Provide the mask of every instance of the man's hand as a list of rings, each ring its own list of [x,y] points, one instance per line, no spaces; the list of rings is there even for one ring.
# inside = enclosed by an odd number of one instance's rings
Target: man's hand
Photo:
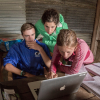
[[[52,72],[48,72],[47,75],[44,76],[48,79],[50,79],[55,78],[59,76],[57,74]]]
[[[25,76],[28,77],[34,77],[36,75],[29,74],[31,73],[26,72]]]
[[[32,49],[40,51],[40,50],[42,47],[35,42],[37,41],[33,41],[31,42],[26,42],[26,45],[30,48],[28,49]]]
[[[43,46],[38,45],[36,42],[36,40],[31,42],[26,42],[26,44],[29,48],[30,49],[38,50],[41,55],[44,62],[47,67],[50,68],[51,62],[50,58],[48,56],[42,47]]]

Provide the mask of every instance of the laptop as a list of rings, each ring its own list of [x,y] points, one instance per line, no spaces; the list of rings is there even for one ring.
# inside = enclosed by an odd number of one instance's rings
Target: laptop
[[[81,72],[83,73],[79,73],[65,76],[55,78],[51,79],[43,80],[41,81],[29,82],[28,85],[35,99],[36,100],[49,100],[58,98],[62,96],[71,94],[77,92],[81,84],[87,73],[88,72]]]

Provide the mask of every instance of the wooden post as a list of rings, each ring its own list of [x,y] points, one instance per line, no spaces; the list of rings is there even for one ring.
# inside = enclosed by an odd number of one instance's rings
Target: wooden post
[[[96,62],[100,62],[100,40],[98,40],[98,45],[96,54],[95,61]]]
[[[97,40],[100,40],[100,0],[98,0],[97,5],[96,17],[95,18],[94,28],[92,40],[91,49],[93,53],[95,59],[98,43]]]

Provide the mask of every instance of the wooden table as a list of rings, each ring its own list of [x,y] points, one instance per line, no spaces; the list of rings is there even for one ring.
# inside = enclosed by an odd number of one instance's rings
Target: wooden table
[[[12,81],[6,81],[1,83],[8,86],[17,86],[18,89],[20,94],[21,94],[22,100],[34,100],[34,98],[27,84],[29,82],[41,80],[44,80],[45,79],[44,76],[37,76],[39,77],[29,78],[20,79]],[[66,96],[59,98],[53,100],[100,100],[100,99],[91,93],[87,92],[84,88],[80,87],[77,93],[67,96]]]

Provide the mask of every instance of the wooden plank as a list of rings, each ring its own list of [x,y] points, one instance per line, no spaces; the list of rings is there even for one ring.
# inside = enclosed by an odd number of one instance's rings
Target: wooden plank
[[[97,43],[96,39],[98,35],[97,34],[99,30],[100,26],[98,29],[98,27],[100,24],[99,22],[100,18],[100,0],[98,0],[97,7],[96,15],[95,19],[95,23],[94,28],[92,40],[91,49],[95,58],[96,54],[96,52],[98,43]],[[99,34],[100,34],[100,33],[99,32]]]
[[[16,34],[11,33],[13,34],[9,33],[10,34],[5,33],[6,34],[0,34],[0,37],[4,38],[11,37],[11,38],[14,37],[21,37],[21,33],[17,34]]]
[[[16,3],[17,2],[13,2],[13,3],[9,1],[10,2],[2,3],[0,1],[0,11],[3,11],[8,10],[6,11],[13,10],[11,11],[17,10],[22,11],[20,10],[25,10],[25,1]],[[2,0],[2,1],[3,1],[4,0]]]
[[[0,0],[0,4],[3,3],[25,3],[25,0]]]
[[[19,33],[20,35],[20,30],[6,30],[8,31],[4,30],[0,30],[1,35],[3,33]]]
[[[11,20],[3,21],[0,20],[1,25],[2,24],[6,24],[5,23],[6,22],[7,25],[8,24],[11,23],[9,24],[18,23],[22,24],[26,21],[24,20],[23,20],[17,21],[19,20],[15,21],[17,20],[13,21],[14,20],[10,21]]]
[[[93,8],[94,9],[95,8],[96,2],[92,2],[88,0],[88,1],[85,1],[85,0],[83,1],[83,0],[80,0],[80,2],[77,2],[78,0],[69,1],[69,2],[68,1],[65,1],[65,5],[70,6],[72,5],[72,2],[73,2],[73,6],[84,7],[84,8],[91,8],[92,9]],[[85,1],[85,2],[84,1]]]
[[[23,21],[24,20],[25,22],[25,17],[21,18],[14,17],[10,18],[6,17],[7,18],[0,17],[0,20],[3,21]]]
[[[2,29],[0,26],[0,31],[5,30],[9,30],[7,31],[11,30],[9,31],[14,30],[20,30],[21,27],[15,27],[11,26],[13,27],[6,27],[8,28],[3,27]]]
[[[25,0],[0,0],[0,34],[12,34],[10,33],[15,34],[21,33],[20,32],[20,28],[22,25],[22,24],[26,22],[26,18],[25,7]]]
[[[91,44],[91,40],[92,34],[84,33],[85,34],[77,33],[76,32],[77,37],[84,40],[89,46]]]
[[[21,23],[9,23],[5,25],[5,24],[3,24],[2,25],[0,24],[1,29],[3,27],[4,28],[5,27],[6,28],[6,27],[12,27],[13,26],[13,27],[19,27],[24,23],[21,24]],[[25,22],[24,22],[25,23]]]
[[[5,14],[4,15],[0,15],[0,18],[15,18],[13,17],[18,18],[24,18],[22,17],[26,18],[25,15],[21,14],[7,14],[9,15]]]
[[[83,2],[82,1],[84,0],[81,0],[80,2],[76,2],[79,0],[76,1],[74,0],[68,1],[70,0],[56,0],[58,1],[54,0],[56,1],[52,0],[50,2],[47,0],[36,0],[38,1],[30,0],[26,0],[26,1],[29,5],[33,5],[31,4],[33,3],[37,4],[36,3],[40,5],[41,7],[41,4],[56,5],[69,6],[67,7],[72,6],[76,6],[85,7],[92,8],[96,7],[94,5],[97,3],[95,2],[96,0],[94,2],[90,2],[92,1],[90,0]],[[30,2],[31,2],[31,3],[30,4]]]
[[[19,4],[13,3],[15,4],[7,3],[3,3],[5,4],[0,3],[0,7],[3,8],[13,8],[11,7],[16,8],[24,8],[26,7],[22,4],[26,4],[24,3],[17,3]]]
[[[97,36],[96,40],[100,40],[100,13],[99,16],[99,20],[98,27]]]
[[[75,3],[79,3],[88,4],[86,3],[91,4],[96,4],[95,0],[64,0],[66,1],[75,2]]]
[[[13,14],[18,15],[16,14],[23,15],[24,14],[25,16],[25,11],[17,11],[11,10],[13,11],[0,11],[0,14],[7,15],[11,15]]]
[[[0,11],[14,11],[12,10],[19,11],[24,11],[26,9],[24,7],[14,6],[6,6],[6,7],[3,5],[4,6],[0,6]]]

